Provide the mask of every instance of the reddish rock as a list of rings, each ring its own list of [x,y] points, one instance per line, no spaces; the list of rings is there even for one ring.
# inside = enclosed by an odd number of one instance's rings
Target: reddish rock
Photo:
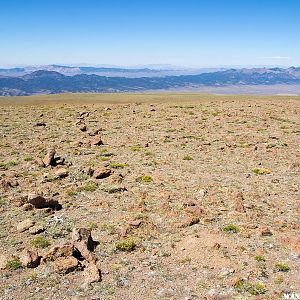
[[[98,268],[96,264],[93,261],[91,264],[90,262],[86,268],[85,268],[83,272],[84,281],[87,285],[88,284],[101,281],[101,272]]]
[[[140,220],[131,220],[127,222],[129,226],[133,227],[134,228],[138,228],[142,223],[142,221]]]
[[[20,260],[23,266],[29,268],[33,268],[37,267],[40,263],[40,261],[41,257],[39,256],[37,251],[35,250],[24,249],[21,254],[20,256]]]
[[[190,217],[186,217],[186,219],[181,223],[179,227],[186,227],[194,225],[200,222],[199,218],[197,217],[192,217],[188,216]]]
[[[266,236],[272,236],[273,234],[269,228],[265,226],[262,226],[259,231],[261,236],[265,237]]]
[[[45,166],[46,167],[52,165],[56,164],[55,163],[55,161],[54,157],[56,152],[55,149],[53,149],[49,151],[46,155],[43,160],[43,162]]]
[[[197,206],[190,206],[192,207],[188,207],[184,210],[187,212],[191,214],[196,217],[200,217],[203,213],[204,212],[203,209]]]
[[[44,260],[51,260],[49,261],[55,260],[60,257],[67,257],[72,256],[74,251],[74,247],[72,243],[69,242],[64,244],[55,246],[52,248],[50,250],[44,257]]]
[[[103,145],[103,142],[100,136],[98,135],[90,139],[89,143],[92,145],[98,146]]]
[[[91,236],[91,232],[89,229],[83,228],[79,228],[81,229],[74,228],[72,232],[72,236],[71,236],[74,247],[81,255],[82,257],[88,261],[94,261],[94,259],[91,253],[94,249],[96,244],[93,240]]]
[[[68,170],[67,170],[64,168],[61,168],[57,169],[54,173],[57,177],[62,178],[64,178],[68,176],[69,174]]]
[[[39,195],[34,194],[30,194],[29,193],[27,202],[31,204],[36,208],[40,209],[45,208],[50,208],[54,210],[60,210],[62,207],[57,200],[51,199],[47,199]]]
[[[244,213],[246,212],[244,205],[244,198],[242,192],[237,192],[233,195],[234,207],[237,212]]]
[[[60,274],[67,274],[75,270],[76,270],[79,265],[79,264],[78,260],[74,257],[72,256],[68,256],[70,257],[60,257],[55,260],[53,264],[53,265],[55,272],[59,273]]]
[[[102,179],[106,178],[110,176],[112,172],[111,170],[105,167],[101,167],[97,169],[96,169],[93,174],[93,177],[97,179]]]

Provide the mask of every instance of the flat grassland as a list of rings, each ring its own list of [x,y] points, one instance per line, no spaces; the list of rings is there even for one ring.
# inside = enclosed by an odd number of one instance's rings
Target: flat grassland
[[[197,94],[66,94],[26,97],[0,97],[0,299],[206,299],[282,299],[282,292],[300,292],[300,286],[300,97],[286,96],[240,96]],[[62,245],[71,240],[71,233],[74,228],[88,228],[94,240],[100,243],[91,252],[92,262],[84,252],[75,252],[69,257],[49,257],[49,252],[55,245]],[[62,206],[60,210],[36,207],[28,201],[33,193],[59,202]],[[27,249],[43,258],[36,268],[27,268],[24,258]],[[56,153],[49,167],[41,162],[53,147]],[[101,282],[88,266],[94,263],[102,272]]]

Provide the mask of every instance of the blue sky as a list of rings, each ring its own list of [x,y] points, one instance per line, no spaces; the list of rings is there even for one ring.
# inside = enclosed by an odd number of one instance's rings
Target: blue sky
[[[168,64],[197,67],[204,66],[235,65],[293,65],[300,66],[300,0],[146,0],[0,0],[0,66],[39,64],[108,64],[117,65]]]

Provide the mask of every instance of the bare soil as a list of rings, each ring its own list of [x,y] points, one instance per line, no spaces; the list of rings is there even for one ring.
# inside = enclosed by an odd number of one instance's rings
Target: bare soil
[[[107,95],[71,95],[0,98],[0,184],[0,268],[0,299],[186,299],[283,299],[283,293],[300,292],[300,98],[284,96],[220,96],[214,95],[164,94],[150,95],[111,94]],[[43,262],[36,268],[23,267],[9,268],[7,262],[18,259],[23,249],[36,249],[42,257],[54,246],[68,241],[73,227],[91,229],[93,239],[99,242],[93,253],[101,270],[103,280],[87,285],[82,285],[83,271],[76,270],[64,275],[55,272],[52,262]],[[57,201],[63,206],[61,210],[29,208],[24,201],[32,192]],[[62,160],[58,166],[43,166],[41,161],[52,148]],[[36,235],[31,228],[19,232],[16,225],[29,218],[42,231]],[[97,179],[89,172],[98,169],[112,170],[105,178]],[[38,235],[49,243],[42,248],[33,242]],[[133,242],[131,251],[122,251],[123,240]],[[104,145],[91,145],[91,139],[101,137]],[[68,173],[58,177],[63,168]]]

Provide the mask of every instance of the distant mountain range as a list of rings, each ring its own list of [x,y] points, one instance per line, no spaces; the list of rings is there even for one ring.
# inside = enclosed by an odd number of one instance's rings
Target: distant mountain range
[[[5,72],[0,71],[0,95],[4,96],[42,94],[88,92],[92,93],[101,92],[140,92],[152,90],[165,90],[204,87],[214,87],[238,85],[238,86],[251,85],[259,86],[262,85],[296,85],[300,84],[300,67],[291,67],[289,68],[263,68],[241,69],[231,69],[193,75],[161,76],[160,70],[142,69],[130,69],[130,72],[157,72],[158,75],[153,77],[136,77],[132,78],[123,76],[115,77],[101,76],[93,74],[84,74],[68,75],[52,70],[39,70],[29,73],[25,72],[22,68],[9,69],[11,73],[25,73],[21,76],[3,75]],[[106,68],[80,67],[80,72],[89,72],[97,70],[97,73]],[[122,74],[123,70],[119,69],[114,71]],[[75,67],[60,67],[64,69],[68,68],[72,69]],[[124,69],[127,73],[129,69]],[[57,69],[61,66],[55,66]]]
[[[222,68],[192,68],[180,67],[168,65],[151,65],[132,67],[123,67],[103,65],[104,66],[75,66],[53,65],[46,65],[42,66],[31,66],[12,68],[0,68],[0,76],[21,77],[25,75],[33,72],[42,70],[45,71],[55,71],[67,76],[81,75],[81,74],[105,76],[110,77],[128,77],[132,78],[143,77],[162,77],[166,76],[187,75],[192,75],[209,72],[212,72],[226,69]]]

